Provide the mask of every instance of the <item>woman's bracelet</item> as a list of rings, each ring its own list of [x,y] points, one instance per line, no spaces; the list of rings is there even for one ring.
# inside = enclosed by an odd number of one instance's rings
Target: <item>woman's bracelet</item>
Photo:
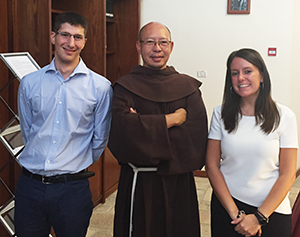
[[[264,215],[259,209],[259,207],[256,212],[254,214],[258,221],[261,226],[263,226],[269,223],[269,218]]]
[[[237,217],[236,216],[237,219],[240,218],[242,214],[245,214],[245,211],[243,210],[239,210]]]

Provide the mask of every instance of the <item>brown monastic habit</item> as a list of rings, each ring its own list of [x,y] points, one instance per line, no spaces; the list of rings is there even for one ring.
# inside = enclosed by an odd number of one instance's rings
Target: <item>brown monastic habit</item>
[[[192,171],[203,168],[204,163],[208,131],[206,110],[199,91],[200,82],[186,75],[180,74],[172,67],[168,67],[162,70],[154,70],[140,66],[134,66],[131,73],[119,79],[114,85],[114,95],[112,107],[112,124],[110,138],[108,146],[121,165],[121,171],[117,198],[116,202],[114,234],[115,237],[128,236],[129,230],[130,203],[133,178],[133,170],[127,163],[131,163],[137,167],[157,167],[157,172],[139,172],[135,192],[133,210],[133,236],[165,237],[184,236],[200,236],[200,225],[197,198],[194,179]],[[167,129],[165,115],[174,112],[180,108],[184,108],[187,112],[187,120],[181,125]],[[130,108],[135,109],[137,113],[130,113]]]

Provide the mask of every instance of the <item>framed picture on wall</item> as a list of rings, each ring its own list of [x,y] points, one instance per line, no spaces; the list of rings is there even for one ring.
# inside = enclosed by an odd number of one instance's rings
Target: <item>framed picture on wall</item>
[[[250,1],[252,0],[228,0],[227,7],[227,14],[250,14]]]

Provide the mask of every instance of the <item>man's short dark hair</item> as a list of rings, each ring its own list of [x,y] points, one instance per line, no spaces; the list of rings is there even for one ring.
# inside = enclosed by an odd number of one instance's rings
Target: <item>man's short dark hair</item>
[[[61,27],[62,24],[67,23],[68,23],[73,26],[80,26],[84,28],[84,35],[86,36],[87,31],[87,27],[88,25],[86,20],[83,16],[76,12],[65,12],[63,13],[62,13],[57,16],[56,16],[54,25],[53,30],[56,34],[58,32]]]

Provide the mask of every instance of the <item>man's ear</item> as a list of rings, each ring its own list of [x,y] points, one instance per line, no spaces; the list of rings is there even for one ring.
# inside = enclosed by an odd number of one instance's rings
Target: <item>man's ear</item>
[[[83,44],[81,48],[82,50],[84,48],[87,41],[87,38],[85,38]]]
[[[139,54],[141,55],[141,42],[137,41],[136,44],[136,48]]]
[[[50,40],[53,45],[55,45],[55,38],[56,34],[53,30],[50,35]]]
[[[174,46],[174,42],[172,40],[171,45],[171,49],[170,54],[172,51]]]

